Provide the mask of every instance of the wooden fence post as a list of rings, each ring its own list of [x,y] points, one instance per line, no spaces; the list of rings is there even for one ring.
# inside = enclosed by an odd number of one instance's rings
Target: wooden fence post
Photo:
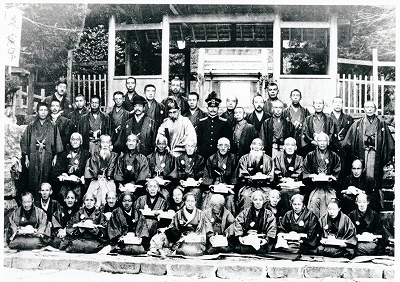
[[[373,49],[372,58],[373,66],[373,97],[371,97],[374,101],[377,107],[379,107],[378,102],[378,54],[377,49]]]
[[[34,98],[34,89],[35,73],[33,72],[31,72],[28,77],[28,81],[27,102],[28,112],[27,110],[28,115],[32,115],[33,114]]]
[[[73,104],[74,98],[73,100],[73,96],[74,96],[71,90],[72,90],[72,74],[73,60],[74,56],[73,54],[73,50],[68,50],[68,54],[67,73],[67,93],[68,97]]]

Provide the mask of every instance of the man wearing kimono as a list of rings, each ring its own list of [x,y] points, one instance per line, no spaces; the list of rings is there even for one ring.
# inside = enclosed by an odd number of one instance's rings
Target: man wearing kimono
[[[70,124],[70,120],[67,118],[61,115],[60,108],[61,110],[60,103],[58,100],[52,100],[50,104],[50,113],[51,111],[50,118],[51,122],[57,127],[62,143],[64,149],[66,149],[69,142]]]
[[[126,82],[125,84],[127,91],[125,95],[124,96],[124,101],[123,105],[126,111],[128,111],[132,116],[133,112],[133,107],[132,102],[133,98],[139,95],[136,91],[135,89],[136,87],[136,78],[132,77],[128,77],[127,79],[126,77]]]
[[[274,82],[272,82],[267,85],[267,90],[268,96],[265,101],[264,107],[264,111],[271,116],[273,115],[273,111],[272,109],[273,105],[272,103],[276,101],[281,101],[283,104],[283,108],[287,108],[287,107],[286,103],[283,103],[278,97],[279,92],[278,85]]]
[[[330,200],[337,197],[336,193],[337,185],[337,181],[341,168],[341,164],[339,156],[334,152],[328,148],[329,141],[329,137],[326,133],[321,133],[316,136],[316,141],[318,145],[317,149],[307,154],[304,160],[303,171],[303,177],[307,190],[306,195],[309,195],[308,205],[308,209],[315,213],[318,218],[327,213],[327,206]]]
[[[327,115],[323,112],[324,106],[324,100],[320,98],[315,98],[313,102],[313,106],[315,111],[311,116],[306,117],[303,127],[301,142],[301,144],[298,144],[299,148],[298,152],[301,156],[305,157],[307,153],[313,151],[317,146],[315,139],[316,135],[322,132],[328,135],[330,140],[330,148],[336,150],[337,146],[336,130],[335,125],[331,117]]]
[[[168,146],[172,154],[176,157],[183,153],[185,150],[185,146],[186,140],[191,139],[196,139],[196,132],[192,124],[187,117],[183,117],[180,113],[180,108],[177,100],[172,97],[168,97],[166,101],[166,109],[168,113],[168,116],[160,126],[157,133],[157,137],[160,136],[164,136],[168,141]]]
[[[190,120],[194,127],[196,129],[200,119],[204,118],[207,115],[198,107],[199,95],[199,94],[195,92],[190,92],[188,98],[189,109],[183,116],[188,118]]]
[[[250,146],[253,139],[257,137],[258,134],[253,125],[249,124],[244,118],[245,114],[244,108],[238,106],[234,111],[234,115],[236,122],[233,128],[232,146],[231,151],[233,153],[239,158],[246,154],[250,152]]]
[[[50,181],[52,165],[56,163],[56,154],[57,154],[63,151],[63,146],[57,127],[52,124],[48,117],[48,108],[46,104],[42,103],[38,103],[37,110],[38,115],[37,119],[28,125],[22,135],[20,143],[22,156],[25,162],[25,166],[29,171],[29,183],[25,190],[32,192],[34,198],[39,199],[40,195],[39,192],[41,183]]]
[[[125,110],[123,106],[124,98],[123,93],[119,91],[113,93],[113,95],[114,105],[111,111],[108,115],[110,120],[110,132],[112,144],[114,144],[113,151],[119,153],[121,152],[121,148],[115,145],[126,123],[129,118],[129,112]]]
[[[235,114],[235,110],[238,104],[238,99],[235,94],[231,94],[227,96],[226,101],[226,111],[221,114],[221,117],[227,120],[227,122],[229,126],[229,128],[233,128],[235,126],[236,122]]]
[[[273,116],[265,121],[262,124],[259,136],[263,141],[264,146],[266,154],[267,154],[274,159],[278,153],[283,150],[284,140],[289,137],[294,137],[295,133],[293,124],[282,117],[283,106],[283,102],[279,100],[272,102],[272,108]]]
[[[85,96],[81,93],[79,93],[75,95],[75,109],[69,113],[67,117],[70,121],[70,128],[69,139],[73,132],[78,132],[78,125],[82,117],[90,111],[86,108],[86,103]]]
[[[366,175],[374,179],[376,183],[376,189],[381,193],[383,173],[383,167],[391,161],[394,155],[395,149],[395,143],[387,125],[382,119],[376,116],[376,106],[373,101],[367,101],[364,105],[365,116],[353,123],[343,141],[343,146],[347,151],[348,153],[364,162]]]
[[[163,99],[161,103],[162,103],[167,110],[168,100],[168,99],[172,97],[177,102],[177,106],[180,110],[180,114],[183,115],[189,110],[189,107],[186,95],[186,93],[182,93],[181,80],[177,77],[176,77],[171,80],[170,85],[169,93],[167,98]]]
[[[332,102],[333,111],[330,115],[336,127],[337,137],[338,143],[337,152],[341,160],[342,166],[342,170],[340,174],[340,181],[344,177],[350,173],[350,169],[351,159],[346,155],[342,145],[343,145],[343,141],[349,129],[353,123],[353,118],[349,115],[345,114],[342,109],[343,107],[343,99],[340,97],[335,97]]]
[[[126,144],[126,150],[118,158],[117,164],[115,172],[114,179],[119,185],[120,190],[128,183],[135,185],[140,185],[144,186],[147,178],[150,178],[150,171],[147,159],[144,155],[138,152],[137,147],[139,140],[137,136],[133,134],[127,135]],[[142,189],[136,190],[134,193],[136,197],[144,194],[146,189]]]
[[[146,156],[150,154],[154,151],[155,133],[155,126],[154,121],[145,114],[145,108],[147,103],[145,98],[138,95],[133,98],[131,102],[133,105],[133,113],[131,118],[127,120],[123,127],[122,126],[122,131],[115,145],[122,151],[124,150],[127,138],[131,134],[135,134],[138,139],[138,143],[137,148],[138,152]]]
[[[53,95],[45,97],[43,101],[48,107],[50,107],[51,101],[56,100],[60,102],[61,112],[60,114],[65,117],[67,117],[70,112],[72,111],[72,107],[71,102],[67,96],[67,79],[63,77],[62,77],[56,81],[55,86],[56,91]]]
[[[146,98],[147,102],[147,105],[145,110],[145,114],[154,121],[154,132],[158,132],[157,131],[159,127],[162,123],[164,119],[167,115],[164,105],[155,100],[156,88],[153,84],[147,84],[144,88],[144,94]]]
[[[357,208],[349,213],[349,217],[352,221],[356,228],[357,235],[372,235],[383,236],[383,225],[381,217],[379,213],[370,209],[369,206],[369,200],[367,195],[363,193],[356,196],[356,202]],[[356,255],[381,255],[383,251],[383,238],[376,238],[370,241],[364,241],[358,240],[356,248]]]
[[[252,141],[250,148],[251,148],[250,152],[239,159],[238,168],[238,181],[242,188],[240,188],[238,195],[238,209],[240,211],[251,206],[251,195],[256,191],[262,191],[266,200],[268,198],[269,192],[272,188],[273,185],[274,167],[272,158],[263,152],[263,141],[259,138],[257,138]],[[264,178],[257,178],[258,175],[262,175]]]
[[[192,179],[196,181],[202,180],[204,172],[205,162],[202,156],[199,155],[196,151],[197,147],[196,140],[191,139],[187,140],[185,148],[186,152],[181,155],[177,159],[178,178],[181,182],[181,186],[177,186],[187,193],[190,192],[195,195],[196,203],[196,207],[199,208],[202,206],[202,192],[205,188],[202,183],[198,182],[198,185],[193,187],[182,187],[182,181],[185,181],[189,179]]]
[[[230,145],[230,141],[226,138],[223,137],[218,140],[218,152],[213,155],[207,159],[204,171],[204,175],[203,184],[208,186],[211,185],[216,185],[220,183],[225,184],[232,185],[236,185],[237,178],[236,171],[237,164],[237,160],[236,156],[229,152]],[[229,193],[224,195],[225,199],[225,207],[234,215],[236,214],[235,201],[234,203],[235,198],[234,191],[230,189]],[[211,198],[214,193],[211,189],[208,191],[204,192],[202,210],[209,208]]]
[[[309,110],[300,105],[300,101],[302,97],[301,92],[297,89],[293,89],[290,94],[290,97],[292,104],[285,108],[282,113],[282,117],[293,124],[295,129],[295,135],[294,137],[298,146],[301,146],[302,140],[302,131],[305,120],[310,114]]]
[[[279,183],[291,181],[302,181],[303,157],[296,154],[296,140],[292,137],[287,137],[284,142],[284,151],[278,153],[274,160],[274,165],[275,183],[279,184]],[[281,188],[282,203],[286,209],[290,209],[290,200],[292,196],[301,192],[300,186],[299,188],[293,188],[289,189]]]
[[[260,132],[261,128],[262,125],[265,120],[271,117],[268,113],[265,112],[263,108],[264,106],[264,99],[261,95],[257,94],[258,95],[255,95],[253,99],[253,103],[254,111],[246,116],[246,118],[245,118],[248,123],[253,125],[258,133]]]
[[[57,200],[61,203],[63,203],[68,191],[69,190],[73,190],[77,196],[77,201],[80,206],[82,203],[82,198],[87,190],[87,184],[86,186],[84,176],[86,164],[91,155],[87,150],[81,148],[82,141],[82,136],[76,132],[71,135],[70,142],[70,149],[66,150],[59,154],[55,166],[53,167],[51,176],[54,184],[54,194]]]
[[[98,151],[99,141],[100,136],[109,134],[110,125],[109,116],[106,114],[100,111],[100,96],[93,96],[91,99],[91,103],[90,112],[82,117],[78,126],[78,132],[82,135],[83,141],[82,148],[89,151],[92,155],[96,151]]]

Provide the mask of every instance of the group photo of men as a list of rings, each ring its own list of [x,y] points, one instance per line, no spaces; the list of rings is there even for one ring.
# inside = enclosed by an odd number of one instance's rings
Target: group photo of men
[[[241,105],[241,98],[231,94],[222,102],[220,93],[212,91],[206,95],[204,108],[199,108],[201,95],[195,92],[184,93],[180,78],[171,79],[168,96],[158,102],[155,98],[158,90],[154,84],[146,84],[144,89],[136,89],[136,78],[128,77],[125,82],[126,89],[112,93],[114,106],[107,112],[101,108],[102,97],[76,94],[70,102],[66,94],[67,81],[62,79],[55,83],[55,93],[37,104],[35,120],[26,127],[20,140],[23,183],[17,187],[18,207],[11,213],[6,238],[8,248],[19,250],[46,248],[74,253],[96,253],[102,251],[112,254],[165,256],[177,254],[191,256],[222,253],[263,254],[274,252],[353,258],[360,255],[394,255],[394,217],[381,218],[380,213],[384,208],[382,186],[384,168],[394,164],[395,142],[387,123],[377,112],[377,103],[371,100],[365,101],[363,117],[354,118],[343,111],[343,97],[334,97],[332,101],[325,101],[322,96],[313,98],[310,110],[301,104],[303,92],[295,88],[289,93],[280,93],[278,84],[270,81],[266,86],[266,96],[256,93],[243,93],[252,97],[253,110],[249,111]],[[289,105],[281,100],[282,95],[291,100]],[[329,104],[332,112],[325,111]]]

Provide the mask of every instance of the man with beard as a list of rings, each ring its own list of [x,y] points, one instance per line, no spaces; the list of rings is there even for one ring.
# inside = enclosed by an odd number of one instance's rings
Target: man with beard
[[[295,134],[294,138],[296,139],[296,143],[300,145],[301,145],[301,141],[302,131],[305,120],[310,114],[309,110],[300,105],[300,100],[302,99],[302,95],[300,91],[301,90],[295,89],[290,92],[290,97],[292,104],[288,107],[283,110],[282,115],[283,118],[292,123],[295,129]]]
[[[147,84],[144,88],[144,92],[147,102],[147,106],[145,110],[145,114],[150,118],[154,120],[154,132],[156,132],[166,116],[166,113],[164,105],[155,100],[156,87],[152,84]]]
[[[121,154],[118,159],[117,165],[114,178],[117,183],[119,183],[119,190],[123,192],[125,185],[129,183],[135,185],[144,185],[146,180],[146,179],[150,177],[150,171],[148,163],[147,158],[137,150],[139,139],[135,134],[129,134],[126,139],[126,150],[124,150],[124,154]],[[138,189],[140,190],[133,191],[136,197],[144,194],[145,193],[144,189]]]
[[[240,107],[236,107],[234,111],[234,117],[236,121],[236,125],[233,128],[233,133],[232,144],[233,144],[231,152],[235,154],[239,158],[245,154],[249,153],[252,140],[257,137],[257,132],[253,125],[249,124],[244,120],[245,112],[244,108]]]
[[[353,122],[353,118],[350,115],[344,114],[342,110],[343,106],[343,99],[340,97],[335,97],[332,102],[333,111],[330,115],[336,127],[337,137],[338,143],[337,152],[340,158],[341,158],[342,168],[340,175],[340,181],[344,177],[349,174],[351,160],[345,154],[342,144],[345,137],[347,133]],[[343,212],[343,207],[342,210]]]
[[[371,203],[370,208],[376,211],[380,211],[380,202],[376,199],[379,199],[379,195],[375,189],[375,182],[373,178],[367,176],[364,169],[364,166],[361,160],[357,159],[352,162],[351,167],[351,175],[346,176],[342,181],[341,186],[343,190],[341,191],[342,197],[342,210],[346,215],[357,207],[355,203],[356,196],[362,193],[368,195],[369,199]]]
[[[381,193],[383,174],[383,167],[392,161],[394,154],[395,145],[393,137],[385,121],[376,116],[376,106],[373,101],[367,101],[364,105],[365,116],[353,123],[343,141],[343,146],[350,155],[363,161],[365,165],[365,172],[367,176],[373,178],[376,182],[376,189]]]
[[[167,108],[168,102],[168,98],[172,97],[176,100],[178,107],[180,110],[180,114],[183,115],[189,110],[189,107],[187,99],[181,92],[182,87],[181,86],[181,80],[177,77],[175,77],[175,78],[171,80],[170,85],[169,95],[167,98],[163,99],[161,103],[163,104],[165,108]]]
[[[278,97],[279,92],[278,85],[274,82],[272,82],[267,85],[267,90],[268,96],[266,100],[265,101],[264,107],[264,111],[271,116],[273,115],[273,113],[272,106],[273,108],[272,102],[277,101],[281,101],[283,105],[283,108],[287,108],[287,107],[286,103],[283,103]]]
[[[218,150],[217,152],[207,159],[204,171],[204,175],[203,184],[208,186],[211,185],[225,184],[230,185],[236,185],[237,175],[236,176],[237,159],[235,155],[229,152],[230,146],[230,140],[224,137],[219,139],[217,144]],[[234,201],[235,199],[234,191],[230,188],[228,193],[224,195],[225,199],[225,206],[234,216],[236,210]],[[210,207],[210,199],[214,193],[212,189],[204,193],[203,200],[202,211]]]
[[[70,128],[69,139],[72,134],[72,133],[77,132],[78,128],[78,125],[82,117],[90,111],[85,107],[86,103],[85,97],[82,93],[78,93],[75,97],[75,109],[71,112],[69,113],[67,117],[70,121]]]
[[[81,134],[76,132],[71,135],[70,142],[70,149],[66,150],[59,154],[57,161],[52,171],[52,179],[54,183],[54,193],[57,200],[61,203],[63,203],[68,191],[70,190],[74,191],[78,205],[82,205],[82,197],[86,192],[87,188],[84,177],[85,169],[86,164],[91,155],[87,150],[81,148],[82,142],[83,142]]]
[[[302,142],[298,151],[298,153],[304,157],[308,153],[312,151],[317,147],[317,143],[315,140],[315,136],[320,133],[324,133],[329,136],[330,144],[329,143],[330,148],[336,150],[337,146],[336,130],[335,125],[331,117],[327,115],[323,112],[324,106],[324,100],[320,98],[315,98],[313,102],[313,106],[315,110],[314,114],[307,117],[303,126]]]
[[[223,118],[218,116],[218,111],[221,100],[217,97],[217,93],[213,92],[210,93],[205,101],[207,104],[208,116],[200,120],[196,130],[197,134],[197,142],[200,155],[206,160],[212,155],[217,152],[217,143],[219,139],[223,137],[228,138],[230,141],[232,137],[232,128],[229,127],[227,120]]]
[[[90,104],[90,112],[82,117],[78,126],[78,132],[82,135],[83,141],[82,148],[89,151],[93,155],[94,152],[98,150],[99,137],[102,135],[106,135],[109,133],[110,123],[108,115],[105,114],[100,111],[100,96],[92,96]]]
[[[196,153],[197,145],[195,140],[191,139],[186,141],[185,152],[177,158],[177,163],[179,179],[181,182],[180,188],[185,191],[185,194],[190,192],[195,195],[196,203],[197,208],[201,208],[202,202],[202,187],[203,189],[201,182],[203,177],[205,162],[202,156]],[[182,182],[190,180],[196,185],[192,186],[183,186]]]
[[[168,145],[172,154],[176,157],[183,153],[185,149],[186,140],[191,139],[196,139],[196,132],[192,124],[188,118],[181,116],[180,111],[179,104],[176,99],[172,97],[168,97],[166,100],[166,109],[168,113],[168,116],[161,125],[158,130],[157,137],[162,136],[166,137],[168,141]]]
[[[178,175],[176,159],[168,150],[167,139],[161,135],[156,138],[156,148],[154,152],[147,156],[147,158],[150,170],[151,178],[156,178],[158,182],[160,178],[163,182],[163,180],[167,180],[171,182],[162,185],[161,192],[165,198],[169,201],[171,197],[173,190],[176,186],[178,181]]]
[[[226,106],[227,108],[225,112],[221,114],[221,117],[226,119],[229,126],[229,128],[233,128],[235,126],[236,122],[236,120],[234,116],[235,110],[237,106],[238,102],[238,98],[234,94],[230,94],[226,99]]]
[[[115,145],[119,150],[123,151],[128,135],[133,134],[137,136],[138,140],[138,144],[137,151],[146,156],[150,154],[154,151],[155,131],[154,121],[145,114],[145,106],[147,103],[146,99],[141,96],[137,95],[132,99],[133,109],[133,116],[128,120],[126,122],[122,128],[122,131]]]
[[[238,181],[243,187],[239,190],[238,197],[238,207],[240,211],[250,207],[251,203],[251,196],[254,191],[261,191],[264,195],[265,199],[268,199],[268,194],[272,187],[272,183],[274,172],[274,167],[272,158],[263,152],[263,141],[259,138],[255,138],[252,142],[250,148],[250,152],[239,159],[238,170]]]
[[[125,95],[123,105],[125,109],[125,110],[129,112],[129,114],[133,114],[133,107],[132,100],[135,96],[140,95],[136,92],[135,87],[136,89],[136,79],[133,77],[129,77],[126,79],[126,83],[125,85],[127,89],[127,91]]]
[[[50,109],[51,113],[50,118],[51,122],[56,126],[60,135],[62,143],[64,149],[67,148],[69,141],[70,123],[69,119],[63,116],[61,116],[61,114],[60,109],[61,111],[60,102],[57,100],[53,100],[50,104]]]
[[[308,208],[310,210],[319,218],[327,213],[327,207],[330,200],[336,198],[337,181],[341,168],[340,158],[337,154],[328,148],[329,142],[329,136],[321,131],[315,138],[317,145],[317,149],[307,154],[304,160],[303,173],[304,183],[309,191],[305,195],[309,195]]]
[[[56,92],[52,95],[47,97],[42,101],[50,107],[51,101],[56,100],[60,102],[60,105],[61,109],[60,114],[65,117],[72,111],[72,106],[70,101],[67,96],[67,81],[65,78],[61,77],[60,79],[56,81],[55,86]]]
[[[259,136],[263,141],[265,152],[274,159],[278,153],[283,150],[284,140],[289,137],[293,137],[295,133],[293,123],[289,122],[282,117],[283,103],[279,100],[271,102],[272,106],[273,116],[265,121],[262,124]]]
[[[87,163],[85,173],[85,178],[89,178],[90,182],[87,193],[88,194],[96,196],[96,206],[100,207],[106,203],[106,196],[107,192],[112,191],[116,192],[116,187],[114,181],[114,177],[115,169],[117,162],[118,154],[111,151],[111,137],[107,135],[100,135],[100,150],[95,152],[90,158]]]
[[[195,92],[190,92],[188,98],[189,110],[182,116],[189,118],[189,119],[192,123],[196,130],[199,120],[205,117],[207,115],[198,107],[199,95],[199,94]]]
[[[275,183],[289,183],[292,181],[302,181],[303,158],[295,153],[297,148],[295,138],[289,137],[285,139],[283,147],[284,151],[278,153],[274,160],[275,173]],[[293,187],[289,189],[281,188],[281,202],[285,209],[290,209],[290,200],[293,195],[301,193],[300,187],[296,188]]]
[[[28,186],[25,190],[30,191],[34,196],[34,198],[39,199],[39,191],[41,183],[49,181],[51,174],[51,168],[55,163],[57,158],[56,155],[64,150],[63,149],[62,142],[57,127],[52,124],[48,117],[49,110],[45,103],[40,102],[37,106],[37,119],[28,125],[22,135],[20,143],[21,148],[22,158],[25,162],[25,166],[29,171]]]
[[[266,119],[270,118],[270,115],[264,111],[264,103],[265,103],[264,99],[261,95],[257,94],[258,95],[255,95],[253,99],[253,103],[254,111],[246,116],[246,118],[245,118],[248,123],[253,125],[258,133],[260,132],[262,124]]]
[[[114,91],[113,97],[114,103],[115,103],[111,111],[108,115],[109,115],[110,123],[110,131],[112,144],[116,144],[116,143],[118,139],[121,134],[122,129],[129,118],[129,112],[125,110],[123,106],[124,100],[123,93],[119,91],[115,92]],[[121,150],[118,146],[114,146],[113,151],[118,153],[118,155],[121,151]]]

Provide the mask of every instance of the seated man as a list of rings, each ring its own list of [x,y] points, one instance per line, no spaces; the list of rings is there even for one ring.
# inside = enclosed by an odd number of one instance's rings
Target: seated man
[[[232,234],[233,228],[232,224],[234,223],[235,219],[233,215],[224,207],[225,201],[224,197],[219,194],[215,194],[211,196],[210,205],[211,207],[205,210],[204,213],[211,223],[213,227],[214,235],[210,237],[210,244],[208,244],[206,251],[207,254],[212,254],[224,252],[230,252],[233,250],[232,245],[228,241],[226,246],[218,246],[214,245],[218,239],[214,236],[217,235],[223,236],[226,238]]]
[[[178,157],[177,160],[178,173],[180,182],[180,187],[186,193],[190,192],[195,195],[196,199],[197,208],[200,208],[202,203],[202,188],[204,189],[203,185],[201,185],[203,178],[205,163],[203,157],[196,152],[197,146],[196,140],[190,139],[186,143],[185,148],[185,152]],[[188,182],[192,182],[192,185],[188,184]]]
[[[290,186],[290,182],[300,181],[302,180],[303,158],[295,153],[297,148],[295,139],[291,137],[285,139],[283,148],[284,150],[283,152],[279,152],[274,160],[275,172],[275,183],[287,183],[289,186],[282,185],[281,189],[282,203],[286,209],[290,209],[290,198],[294,195],[300,193],[300,187]]]
[[[117,196],[116,192],[112,191],[109,191],[106,195],[106,202],[101,208],[102,213],[106,216],[107,221],[109,220],[113,210],[116,210],[114,209],[118,208],[119,204],[117,204]]]
[[[55,188],[54,190],[56,199],[61,203],[63,203],[68,190],[73,190],[77,197],[78,206],[82,204],[82,197],[86,192],[87,188],[84,177],[86,164],[91,155],[89,152],[81,147],[83,142],[81,133],[74,132],[70,138],[70,149],[63,152],[58,155],[56,163],[52,171],[52,177]]]
[[[156,178],[161,186],[161,192],[166,199],[170,202],[170,198],[172,194],[173,189],[176,187],[178,180],[177,162],[175,157],[169,152],[167,145],[167,138],[163,136],[158,136],[156,140],[156,150],[151,154],[147,156],[147,158],[150,170],[150,178]],[[164,181],[168,181],[170,182],[161,183]]]
[[[239,212],[246,208],[250,207],[251,203],[250,197],[254,191],[262,191],[266,199],[268,198],[268,194],[272,187],[272,183],[274,170],[272,158],[263,152],[263,143],[261,139],[257,138],[252,141],[250,153],[241,157],[238,166],[238,177],[239,183],[244,186],[239,190],[238,197],[238,204]]]
[[[129,134],[126,139],[126,147],[123,154],[121,154],[118,158],[117,164],[114,177],[116,182],[119,184],[119,191],[124,191],[128,187],[127,184],[138,185],[144,186],[146,179],[150,177],[150,171],[147,159],[145,156],[138,151],[138,146],[137,146],[139,142],[138,137],[134,134]],[[145,194],[145,189],[137,189],[139,190],[132,191],[136,197],[138,197]]]
[[[329,136],[324,133],[316,134],[317,149],[307,154],[304,161],[303,172],[304,183],[309,191],[306,195],[309,193],[308,209],[315,213],[318,218],[327,213],[327,207],[328,203],[331,199],[336,198],[336,182],[341,169],[341,165],[339,156],[328,148],[329,140]]]
[[[228,138],[223,137],[218,140],[217,147],[218,151],[207,160],[204,171],[204,176],[203,185],[214,185],[214,187],[219,184],[224,186],[228,189],[228,193],[224,193],[225,201],[225,207],[233,214],[235,214],[234,191],[225,185],[236,185],[236,166],[237,162],[236,158],[233,154],[228,152],[230,148],[230,142]],[[211,197],[214,193],[214,189],[210,188],[210,190],[205,192],[203,200],[202,210],[209,208],[210,201]]]
[[[9,218],[10,226],[7,233],[7,242],[10,249],[24,250],[39,249],[47,244],[44,242],[51,236],[51,228],[47,218],[46,214],[42,209],[38,208],[33,205],[34,201],[33,195],[29,192],[26,192],[21,195],[22,206],[19,207],[12,212]]]
[[[269,191],[267,201],[265,204],[265,208],[266,208],[272,212],[276,219],[276,222],[279,223],[280,218],[284,216],[284,214],[290,209],[286,209],[282,206],[281,201],[281,195],[279,191],[275,189],[273,189]]]
[[[369,206],[369,200],[367,195],[363,193],[357,194],[356,201],[357,209],[350,212],[349,217],[352,221],[356,228],[358,240],[356,248],[356,255],[378,255],[382,254],[383,248],[383,242],[382,238],[383,232],[383,227],[381,218],[379,213],[370,209]]]
[[[90,182],[87,193],[91,194],[96,196],[96,202],[97,208],[105,204],[106,194],[108,191],[112,191],[116,192],[116,187],[114,181],[114,174],[118,156],[117,153],[111,151],[111,137],[107,135],[101,135],[100,138],[100,151],[97,151],[89,158],[85,172],[85,178],[90,179]]]
[[[370,203],[369,207],[375,211],[379,211],[379,201],[376,199],[378,198],[374,190],[375,184],[375,180],[365,174],[364,166],[362,160],[357,159],[352,162],[351,167],[351,175],[346,176],[343,180],[341,185],[342,189],[341,193],[342,195],[342,210],[345,214],[349,214],[352,211],[357,208],[355,201],[356,196],[361,193],[364,193],[369,196]]]

